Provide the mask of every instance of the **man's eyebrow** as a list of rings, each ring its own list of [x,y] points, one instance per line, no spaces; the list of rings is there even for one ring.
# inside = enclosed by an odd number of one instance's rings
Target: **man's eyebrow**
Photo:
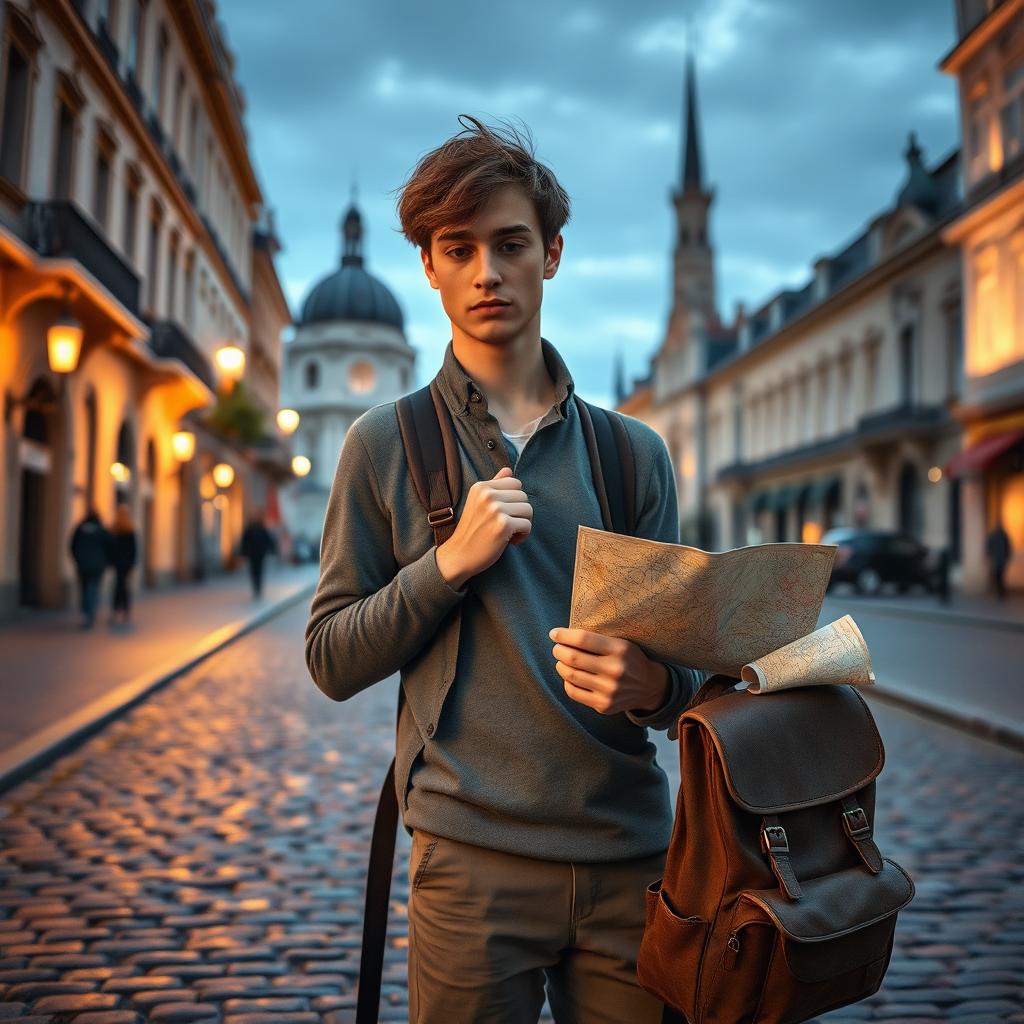
[[[531,229],[526,224],[517,224],[509,226],[496,228],[491,234],[491,238],[498,238],[513,234],[532,234]],[[453,241],[465,241],[474,239],[473,233],[467,229],[447,231],[437,237],[436,242]]]

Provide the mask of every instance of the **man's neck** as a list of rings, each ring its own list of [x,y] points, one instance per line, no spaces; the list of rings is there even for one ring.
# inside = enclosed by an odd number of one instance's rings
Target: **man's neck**
[[[500,344],[482,342],[456,330],[453,325],[453,353],[465,371],[483,391],[487,399],[489,410],[506,430],[516,428],[543,414],[555,401],[554,383],[544,360],[538,326]]]

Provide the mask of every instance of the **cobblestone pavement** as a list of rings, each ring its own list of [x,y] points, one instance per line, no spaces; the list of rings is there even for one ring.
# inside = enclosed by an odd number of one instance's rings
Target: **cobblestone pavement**
[[[300,648],[305,611],[297,608],[246,637],[149,699],[79,749],[0,799],[0,1020],[88,1024],[219,1021],[229,1024],[338,1024],[352,1019],[369,832],[380,784],[392,751],[395,680],[376,685],[346,704],[328,702],[307,677]],[[1024,803],[1024,758],[875,702],[873,706],[888,752],[879,787],[878,845],[915,877],[918,897],[899,917],[896,949],[882,989],[871,999],[825,1016],[822,1022],[1024,1021]],[[406,1020],[406,833],[400,829],[385,975],[385,1020]]]

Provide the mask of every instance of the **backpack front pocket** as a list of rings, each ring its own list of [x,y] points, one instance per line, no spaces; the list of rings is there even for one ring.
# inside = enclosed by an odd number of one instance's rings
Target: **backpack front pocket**
[[[680,1010],[692,1020],[709,922],[700,916],[679,914],[667,899],[662,886],[663,878],[645,888],[646,920],[638,962],[638,979],[645,988],[664,1002]]]

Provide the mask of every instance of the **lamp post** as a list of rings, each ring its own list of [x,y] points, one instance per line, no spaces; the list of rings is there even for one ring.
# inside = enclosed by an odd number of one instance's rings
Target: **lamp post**
[[[222,380],[226,382],[226,390],[231,391],[244,374],[246,362],[246,356],[244,350],[236,344],[228,343],[217,349],[215,353],[215,360],[221,375]]]

